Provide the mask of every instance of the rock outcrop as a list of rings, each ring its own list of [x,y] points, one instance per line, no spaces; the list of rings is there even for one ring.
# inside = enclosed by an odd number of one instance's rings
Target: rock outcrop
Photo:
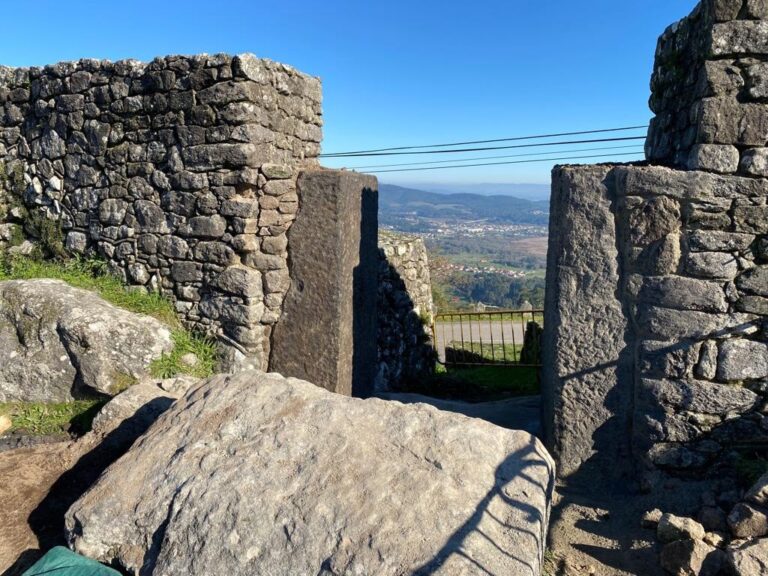
[[[72,287],[61,281],[47,280],[19,280],[0,282],[0,401],[66,401],[85,393],[117,394],[121,386],[147,376],[150,363],[173,348],[170,331],[167,326],[150,317],[129,312],[111,305],[95,293]]]
[[[538,574],[541,565],[554,471],[550,457],[533,436],[421,405],[408,406],[395,402],[353,399],[333,394],[304,381],[254,371],[210,378],[177,401],[149,430],[67,513],[68,541],[76,551],[106,562],[114,562],[133,574],[309,574],[330,575],[353,574]]]

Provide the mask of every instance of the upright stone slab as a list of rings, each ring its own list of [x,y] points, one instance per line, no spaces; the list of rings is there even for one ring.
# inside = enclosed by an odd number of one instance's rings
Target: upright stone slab
[[[599,451],[601,457],[617,461],[620,454],[626,454],[629,441],[627,424],[631,374],[622,353],[627,325],[616,291],[619,283],[619,259],[612,206],[615,200],[615,183],[610,166],[556,167],[553,172],[543,345],[543,394],[545,435],[558,464],[559,474],[568,475]],[[617,387],[619,381],[625,382],[627,387]]]
[[[270,368],[285,375],[305,379],[336,393],[365,396],[371,393],[376,371],[376,348],[378,188],[376,178],[350,172],[326,170],[312,170],[300,174],[297,188],[301,210],[289,233],[291,284],[285,299],[282,317],[274,329]]]

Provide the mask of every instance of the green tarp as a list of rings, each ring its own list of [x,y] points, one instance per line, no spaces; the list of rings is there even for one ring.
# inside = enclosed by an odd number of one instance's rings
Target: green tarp
[[[49,551],[36,563],[29,569],[21,576],[121,576],[118,572],[95,561],[77,554],[63,547],[55,547]]]

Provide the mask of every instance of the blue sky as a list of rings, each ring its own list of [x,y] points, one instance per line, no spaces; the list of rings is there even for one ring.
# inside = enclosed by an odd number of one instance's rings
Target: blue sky
[[[33,2],[8,2],[3,5],[3,33],[0,37],[0,63],[13,66],[38,65],[83,57],[148,59],[170,53],[248,52],[282,61],[324,80],[324,152],[507,137],[645,124],[651,116],[647,103],[656,39],[667,25],[691,12],[696,0],[645,0],[638,2],[607,0],[381,0],[276,0],[262,1],[134,0],[127,2],[68,0],[37,0]],[[551,163],[379,175],[382,181],[401,183],[548,182]],[[331,167],[392,163],[392,159],[373,159],[324,162]],[[411,157],[399,157],[396,162],[412,162]]]

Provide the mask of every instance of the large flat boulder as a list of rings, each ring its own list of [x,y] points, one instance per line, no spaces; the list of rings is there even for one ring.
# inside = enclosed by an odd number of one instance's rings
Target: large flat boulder
[[[113,396],[126,383],[147,377],[150,363],[173,348],[170,329],[156,319],[126,311],[110,304],[95,293],[73,287],[59,280],[40,279],[36,280],[17,280],[0,282],[0,402],[17,401],[67,401],[80,394],[96,392]]]
[[[122,458],[112,465],[66,515],[67,535],[73,550],[104,562],[117,564],[131,574],[326,575],[484,574],[539,575],[555,469],[551,459],[536,437],[421,404],[409,405],[377,399],[360,400],[330,393],[305,381],[252,371],[214,377],[193,388],[173,405]]]

